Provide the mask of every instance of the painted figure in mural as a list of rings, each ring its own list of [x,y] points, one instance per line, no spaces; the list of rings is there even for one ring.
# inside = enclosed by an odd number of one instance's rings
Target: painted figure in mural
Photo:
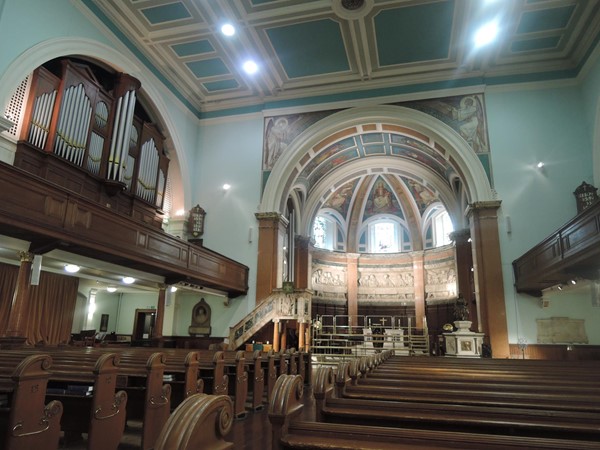
[[[461,135],[477,153],[483,153],[488,151],[485,141],[485,124],[483,114],[483,109],[479,101],[476,97],[469,96],[462,99],[457,114],[462,123],[459,127],[459,131]]]
[[[287,147],[289,143],[287,130],[288,126],[288,119],[281,117],[276,119],[269,119],[266,128],[266,140],[265,163],[265,169],[270,170],[282,153]]]
[[[384,181],[379,181],[375,189],[373,200],[373,209],[377,211],[386,211],[391,209],[392,205],[392,198],[391,193],[384,185]]]

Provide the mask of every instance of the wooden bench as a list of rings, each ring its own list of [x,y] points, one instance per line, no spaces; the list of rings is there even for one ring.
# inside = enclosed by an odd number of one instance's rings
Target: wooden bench
[[[266,361],[266,354],[264,358],[261,350],[243,352],[245,368],[247,375],[247,379],[251,381],[247,385],[247,406],[253,410],[263,409],[263,400],[265,392],[265,368],[268,372],[268,364],[263,364],[263,359]],[[239,355],[239,351],[225,351],[225,358],[226,364],[229,362],[233,363]],[[235,402],[238,403],[237,396]]]
[[[450,431],[483,432],[492,434],[595,440],[600,441],[600,415],[596,413],[572,411],[561,411],[545,409],[511,408],[488,406],[475,406],[446,404],[441,397],[438,403],[405,402],[401,401],[396,402],[362,399],[334,398],[334,377],[332,368],[320,367],[317,372],[313,389],[316,405],[316,420],[321,422],[398,427],[407,427]],[[343,373],[349,365],[338,365],[336,380],[349,381],[349,377]]]
[[[4,351],[0,351],[0,397],[2,401],[0,408],[0,442],[4,450],[54,450],[58,448],[60,433],[60,422],[63,412],[63,405],[58,401],[45,402],[47,381],[49,377],[48,370],[53,362],[49,355],[40,354],[24,356],[16,365],[13,360],[5,361],[4,356]]]
[[[548,449],[579,450],[600,448],[598,441],[545,438],[514,436],[506,436],[484,433],[454,432],[408,428],[394,428],[390,427],[309,422],[297,419],[302,412],[303,382],[300,376],[284,375],[277,380],[272,401],[269,405],[269,417],[272,427],[272,449],[354,449],[369,450],[446,449],[450,448],[486,450],[527,449]]]
[[[246,370],[245,352],[241,350],[234,352],[224,352],[224,363],[226,376],[228,377],[228,394],[232,397],[234,404],[234,416],[237,418],[244,418],[247,414],[245,405],[248,394],[248,373]]]
[[[229,379],[225,372],[224,361],[224,352],[222,351],[196,350],[198,354],[199,366],[199,377],[203,379],[204,383],[204,391],[209,394],[216,395],[228,395],[228,389]]]
[[[233,414],[233,405],[231,399],[225,395],[194,394],[185,399],[175,410],[169,418],[156,442],[155,450],[183,450],[214,449],[225,450],[234,448],[232,443],[225,441],[225,436],[231,431]]]

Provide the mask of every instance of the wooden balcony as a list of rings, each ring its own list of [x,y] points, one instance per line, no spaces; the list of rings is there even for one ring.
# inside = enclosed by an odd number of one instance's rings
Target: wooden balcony
[[[122,213],[112,208],[110,203],[102,204],[55,182],[50,181],[19,168],[0,162],[0,234],[31,242],[30,251],[40,253],[58,249],[165,277],[166,284],[183,281],[225,292],[232,298],[246,294],[248,289],[248,267],[200,245],[193,244],[168,234],[158,228],[155,223]]]
[[[515,285],[517,292],[538,296],[542,296],[542,290],[557,285],[568,283],[572,278],[598,279],[600,264],[600,202],[596,202],[576,216],[570,221],[513,262],[513,267],[515,278]]]

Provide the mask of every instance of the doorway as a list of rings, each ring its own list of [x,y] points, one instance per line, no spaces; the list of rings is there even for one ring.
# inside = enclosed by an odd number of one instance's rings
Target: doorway
[[[135,313],[133,335],[132,339],[136,341],[141,340],[151,339],[155,325],[156,313],[156,309],[136,309]]]

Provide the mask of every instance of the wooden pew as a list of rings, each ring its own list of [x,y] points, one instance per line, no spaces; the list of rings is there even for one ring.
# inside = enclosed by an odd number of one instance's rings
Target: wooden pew
[[[49,355],[40,354],[24,356],[17,365],[11,360],[7,362],[3,357],[4,352],[0,350],[0,395],[3,401],[0,407],[0,442],[2,448],[6,450],[55,450],[58,446],[60,435],[60,422],[63,411],[63,405],[58,401],[52,401],[45,405],[46,387],[52,360]]]
[[[245,408],[248,391],[248,373],[246,369],[245,352],[240,350],[235,352],[224,352],[224,362],[226,375],[228,378],[228,393],[232,398],[234,402],[234,416],[237,418],[244,418],[247,413]]]
[[[440,398],[439,403],[397,402],[361,399],[334,398],[334,377],[332,368],[320,367],[317,372],[313,389],[316,405],[316,420],[320,422],[399,427],[452,431],[477,432],[506,435],[594,440],[600,441],[600,415],[596,413],[572,411],[561,411],[545,409],[507,408],[483,405],[479,406],[456,405],[444,403],[444,398]],[[348,364],[340,364],[335,379],[350,381],[349,375],[342,373],[348,369]]]
[[[272,393],[278,376],[278,369],[276,365],[276,358],[275,354],[273,350],[269,350],[266,355],[266,359],[263,359],[263,370],[266,369],[267,377],[266,399],[268,404],[271,400]]]
[[[250,409],[255,410],[263,409],[263,400],[265,392],[265,368],[268,372],[268,364],[266,364],[266,359],[267,355],[263,355],[262,351],[258,350],[252,352],[248,351],[244,352],[244,358],[245,370],[247,373],[247,379],[251,381],[247,386],[247,402]],[[225,351],[225,358],[226,364],[229,362],[234,362],[239,355],[239,351]],[[238,401],[236,397],[235,404]],[[262,363],[265,359],[265,364]]]
[[[214,395],[227,395],[229,380],[225,372],[224,361],[224,352],[222,351],[196,350],[198,354],[199,366],[199,377],[203,379],[204,383],[204,389],[206,393]]]
[[[523,389],[519,387],[512,389],[510,383],[502,384],[503,391],[499,390],[500,385],[485,387],[485,385],[475,383],[467,388],[449,384],[439,383],[433,390],[433,383],[416,386],[394,382],[380,383],[370,374],[365,378],[360,376],[357,362],[349,361],[349,376],[352,382],[343,384],[343,389],[338,391],[338,395],[345,398],[379,400],[432,403],[439,403],[441,398],[447,404],[478,406],[483,405],[502,407],[514,407],[565,410],[600,413],[600,395],[597,391],[585,392],[580,390],[576,392],[561,392],[559,388],[551,389],[529,385],[529,389]],[[564,384],[571,383],[570,379],[564,378]],[[428,379],[425,370],[421,378]]]
[[[225,436],[231,431],[233,414],[233,405],[231,399],[225,395],[194,394],[185,399],[175,410],[165,425],[156,443],[155,450],[183,450],[214,449],[225,450],[234,448],[232,443],[225,441]]]
[[[484,433],[454,432],[408,428],[322,423],[298,420],[302,411],[303,383],[300,376],[282,375],[277,380],[272,401],[269,405],[269,419],[272,426],[273,441],[272,449],[350,449],[372,450],[445,449],[449,448],[486,450],[527,449],[557,449],[570,450],[599,449],[598,441],[542,438],[536,437],[506,436]]]

